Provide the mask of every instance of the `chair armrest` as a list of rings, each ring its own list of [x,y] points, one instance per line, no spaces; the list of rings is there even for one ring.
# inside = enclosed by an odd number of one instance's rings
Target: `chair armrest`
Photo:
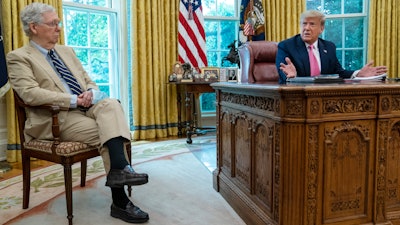
[[[26,117],[25,109],[29,108],[34,109],[40,109],[47,110],[51,113],[52,117],[52,134],[54,139],[54,143],[53,144],[54,148],[53,149],[60,143],[60,127],[59,122],[58,115],[60,111],[67,111],[70,109],[66,107],[61,107],[57,105],[50,105],[48,104],[44,105],[40,105],[34,106],[26,104],[16,93],[14,90],[14,92],[15,102],[17,111],[20,129],[19,129],[21,134],[19,135],[23,135]],[[53,150],[53,153],[55,153],[55,150]]]

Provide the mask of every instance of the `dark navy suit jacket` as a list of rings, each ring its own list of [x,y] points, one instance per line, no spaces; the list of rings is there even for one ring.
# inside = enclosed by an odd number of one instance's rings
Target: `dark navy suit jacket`
[[[300,33],[290,38],[282,41],[278,45],[278,51],[276,57],[276,66],[279,73],[279,83],[282,84],[286,83],[286,76],[280,69],[280,63],[287,64],[284,59],[288,56],[296,68],[297,72],[297,76],[301,77],[310,76],[310,66],[307,48],[304,42],[301,38]],[[318,43],[318,47],[320,55],[321,67],[321,74],[339,74],[340,77],[345,78],[350,78],[354,71],[352,70],[345,70],[340,64],[336,55],[336,47],[334,43],[319,38]]]

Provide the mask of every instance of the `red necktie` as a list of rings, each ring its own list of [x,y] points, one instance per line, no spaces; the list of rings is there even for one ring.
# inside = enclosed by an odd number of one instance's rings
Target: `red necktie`
[[[309,48],[308,52],[309,56],[310,66],[311,76],[316,76],[320,75],[320,71],[319,67],[318,62],[313,52],[313,45],[309,45],[308,48]]]

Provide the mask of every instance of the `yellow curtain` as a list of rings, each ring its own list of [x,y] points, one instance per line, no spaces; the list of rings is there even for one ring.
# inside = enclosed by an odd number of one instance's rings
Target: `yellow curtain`
[[[300,32],[300,17],[301,13],[305,10],[305,0],[262,0],[264,9],[265,21],[265,36],[266,40],[279,42],[280,41],[288,38]]]
[[[385,65],[389,68],[388,75],[391,78],[399,77],[400,67],[400,58],[398,52],[400,45],[400,0],[371,0],[370,5],[369,32],[368,37],[368,60],[374,60],[374,65]]]
[[[40,2],[52,5],[55,7],[59,14],[60,18],[62,18],[62,0],[45,0],[41,1],[35,0],[1,0],[1,16],[3,36],[5,54],[13,50],[21,47],[29,42],[22,29],[22,25],[19,18],[19,15],[22,9],[27,5],[33,2]],[[13,93],[11,89],[6,95],[7,111],[7,125],[8,133],[7,162],[15,162],[20,161],[20,145],[16,114],[15,111]],[[63,43],[63,34],[61,34],[60,42]]]
[[[177,24],[179,8],[179,0],[172,1],[168,0],[147,0],[145,1],[132,1],[132,7],[133,17],[131,23],[132,23],[133,59],[132,63],[133,67],[132,76],[132,97],[134,129],[133,136],[134,140],[165,137],[177,134],[177,116],[176,89],[173,84],[168,84],[167,76],[171,73],[173,63],[177,61]]]

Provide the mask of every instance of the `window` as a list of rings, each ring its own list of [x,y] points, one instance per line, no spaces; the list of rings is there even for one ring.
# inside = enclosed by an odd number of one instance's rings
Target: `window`
[[[237,39],[239,24],[239,16],[238,1],[226,0],[203,0],[202,3],[203,13],[205,22],[204,26],[206,35],[206,42],[208,66],[219,67],[238,67],[228,61],[223,62],[223,58],[230,52],[228,46]],[[200,108],[203,115],[208,113],[215,114],[215,93],[206,93],[201,95],[200,100]]]
[[[236,66],[238,65],[226,64],[230,62],[222,63],[222,59],[227,55],[229,51],[228,46],[237,39],[239,23],[239,18],[238,5],[237,1],[227,0],[203,0],[203,12],[205,23],[206,43],[208,64],[209,66],[224,67]]]
[[[342,65],[345,69],[354,70],[360,69],[365,64],[366,60],[368,25],[368,17],[367,13],[368,5],[368,1],[364,0],[307,0],[307,9],[314,9],[322,11],[326,16],[325,29],[321,37],[328,40],[336,44],[338,58]]]
[[[120,98],[120,92],[119,79],[120,70],[117,64],[119,55],[117,54],[118,44],[118,40],[117,11],[112,8],[111,1],[103,0],[64,0],[63,13],[64,17],[63,19],[65,38],[65,44],[74,48],[77,55],[89,75],[102,91],[106,92],[110,97]]]

